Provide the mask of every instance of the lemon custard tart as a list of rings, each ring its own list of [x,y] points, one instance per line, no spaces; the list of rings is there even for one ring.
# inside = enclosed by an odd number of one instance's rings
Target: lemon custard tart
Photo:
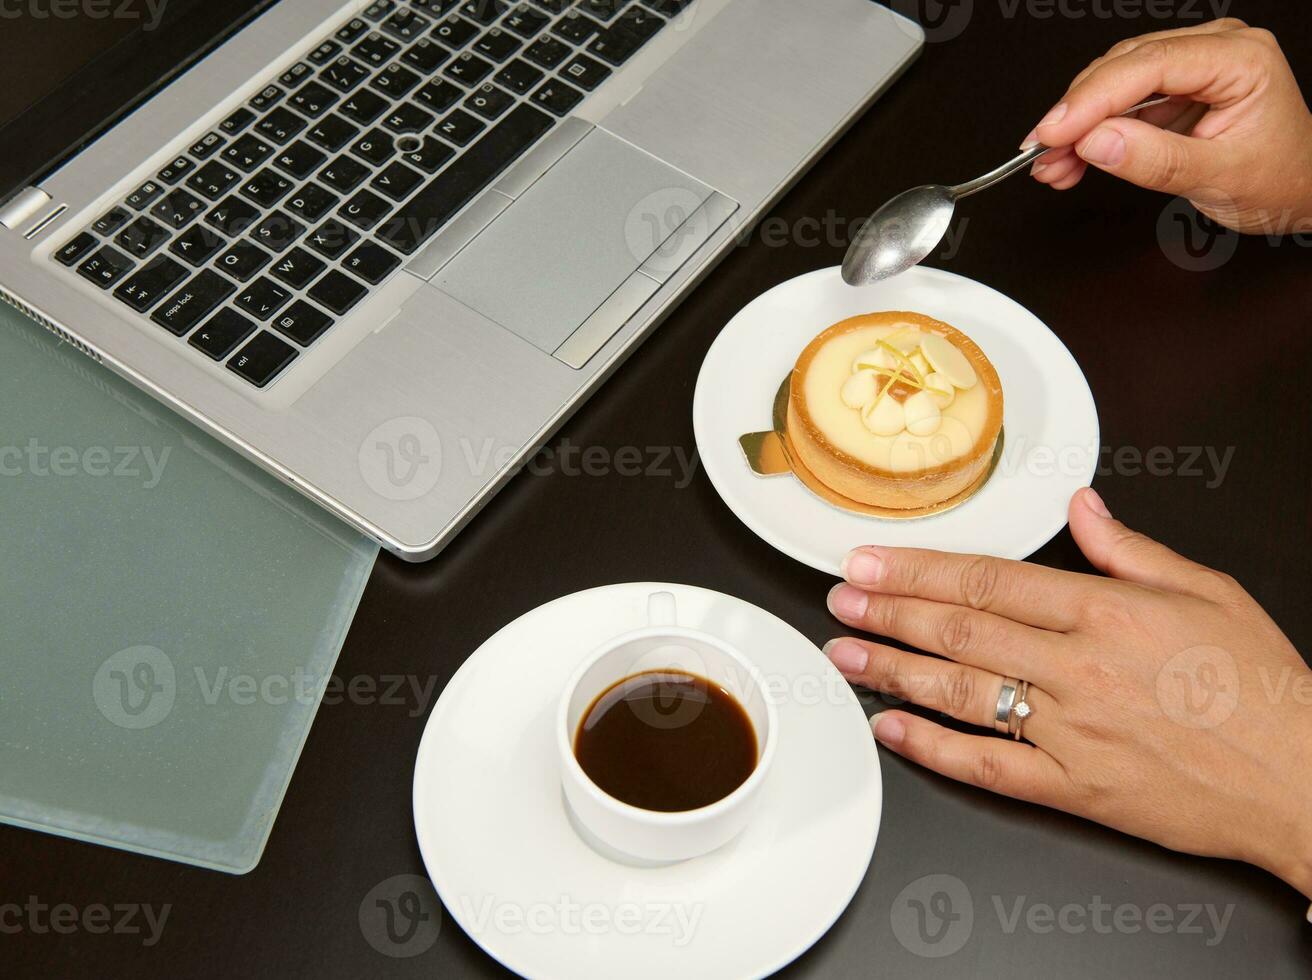
[[[1004,397],[996,370],[972,339],[948,324],[913,312],[880,312],[854,317],[833,325],[816,337],[800,355],[790,379],[787,425],[787,438],[799,459],[819,481],[842,496],[864,504],[896,510],[917,509],[947,501],[969,489],[987,474],[1002,427]]]

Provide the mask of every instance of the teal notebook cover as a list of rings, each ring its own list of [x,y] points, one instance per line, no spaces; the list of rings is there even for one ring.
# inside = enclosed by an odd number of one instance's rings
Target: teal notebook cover
[[[0,306],[0,821],[234,873],[245,873],[257,864],[376,556],[378,547],[117,376],[8,307]]]

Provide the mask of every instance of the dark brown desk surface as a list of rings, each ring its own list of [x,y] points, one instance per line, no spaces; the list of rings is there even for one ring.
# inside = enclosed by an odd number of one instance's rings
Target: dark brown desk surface
[[[1242,240],[1230,259],[1208,273],[1181,269],[1159,243],[1157,226],[1167,200],[1094,175],[1077,191],[1060,196],[1019,178],[963,205],[966,232],[956,255],[932,263],[992,285],[1030,308],[1066,341],[1087,374],[1098,402],[1104,445],[1116,449],[1096,483],[1117,515],[1196,559],[1235,573],[1305,652],[1312,650],[1309,543],[1312,472],[1312,251],[1295,241]],[[879,846],[863,887],[833,931],[785,973],[800,977],[1304,977],[1312,973],[1312,927],[1302,921],[1307,902],[1276,880],[1241,865],[1178,856],[1081,821],[951,784],[883,752],[885,803]],[[132,935],[0,933],[0,974],[7,976],[333,976],[494,977],[507,975],[447,918],[435,946],[411,960],[382,957],[363,938],[356,916],[366,892],[391,875],[423,872],[411,820],[410,779],[424,720],[407,704],[322,707],[260,867],[243,878],[225,876],[9,828],[0,828],[0,902],[172,904],[162,941],[150,949]],[[693,452],[690,400],[702,357],[721,326],[756,294],[792,276],[840,262],[847,222],[862,218],[892,193],[922,182],[965,180],[1000,163],[1085,64],[1119,38],[1169,26],[1150,12],[1197,13],[1226,0],[973,0],[973,17],[958,38],[929,45],[920,61],[772,211],[770,222],[728,258],[557,437],[577,446],[664,446]],[[518,476],[438,560],[420,568],[380,559],[337,669],[341,678],[411,675],[442,687],[469,652],[506,621],[560,594],[628,579],[681,581],[731,593],[770,609],[821,644],[838,629],[823,605],[831,580],[773,551],[737,521],[700,472],[688,487],[670,478],[555,474]],[[897,940],[889,915],[905,886],[935,872],[957,877],[974,899],[970,939],[951,957],[923,958]],[[1274,30],[1312,93],[1312,25],[1302,2],[1235,0],[1229,12]],[[1169,932],[1096,928],[1093,915],[1046,927],[1043,911],[1101,903],[1166,916]],[[1220,486],[1188,473],[1186,447],[1234,448],[1233,460]],[[1065,532],[1034,557],[1051,567],[1087,567]],[[1219,943],[1205,912],[1189,923],[1191,906],[1233,911]],[[1128,463],[1153,447],[1168,447],[1175,460],[1154,456],[1156,475]],[[812,226],[828,216],[839,224],[834,241]]]

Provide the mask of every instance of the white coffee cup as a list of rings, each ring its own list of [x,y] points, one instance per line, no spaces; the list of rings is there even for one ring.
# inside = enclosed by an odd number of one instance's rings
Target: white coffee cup
[[[583,838],[599,850],[621,860],[634,859],[638,863],[670,863],[706,854],[732,840],[749,821],[773,761],[778,734],[778,717],[763,677],[743,653],[710,634],[677,626],[675,597],[669,592],[652,593],[648,602],[648,626],[607,641],[585,658],[568,682],[560,702],[556,726],[565,801]],[[732,695],[746,711],[757,737],[758,763],[749,777],[729,795],[702,808],[678,812],[649,811],[623,802],[600,789],[583,770],[575,755],[574,740],[586,713],[600,695],[619,681],[639,673],[672,669],[703,677]],[[675,725],[679,719],[653,719],[653,723]]]

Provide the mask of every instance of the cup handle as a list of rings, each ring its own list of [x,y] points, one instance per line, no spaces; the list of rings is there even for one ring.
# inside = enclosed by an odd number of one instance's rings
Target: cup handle
[[[665,627],[677,625],[677,612],[675,596],[669,592],[658,592],[650,595],[648,602],[648,626]]]

